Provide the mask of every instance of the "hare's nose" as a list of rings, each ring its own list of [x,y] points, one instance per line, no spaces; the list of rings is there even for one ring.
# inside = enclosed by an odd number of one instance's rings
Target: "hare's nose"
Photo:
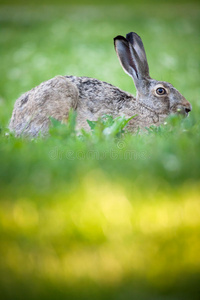
[[[191,104],[188,104],[186,108],[185,106],[184,109],[187,116],[188,114],[192,109],[192,108]]]
[[[188,113],[192,110],[189,108],[185,108],[185,112]]]

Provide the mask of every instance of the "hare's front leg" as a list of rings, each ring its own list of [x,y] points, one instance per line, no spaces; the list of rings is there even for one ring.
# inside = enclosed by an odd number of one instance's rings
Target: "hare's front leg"
[[[9,126],[10,130],[15,132],[17,136],[21,135],[36,136],[40,133],[44,136],[48,131],[50,123],[49,117],[52,117],[60,121],[67,121],[68,115],[70,108],[76,109],[79,94],[76,86],[66,78],[63,76],[57,76],[43,83],[24,94],[19,98],[16,101],[11,119]]]

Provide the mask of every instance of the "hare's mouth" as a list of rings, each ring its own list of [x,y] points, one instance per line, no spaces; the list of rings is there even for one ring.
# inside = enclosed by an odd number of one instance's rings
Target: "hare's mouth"
[[[190,111],[191,111],[191,107],[179,106],[172,108],[171,111],[179,115],[182,115],[183,117],[187,117]]]

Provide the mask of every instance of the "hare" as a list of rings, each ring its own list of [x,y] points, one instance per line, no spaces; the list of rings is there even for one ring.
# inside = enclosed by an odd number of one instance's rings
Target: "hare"
[[[152,79],[149,74],[149,69],[143,44],[141,39],[135,32],[130,32],[124,37],[120,35],[114,38],[114,44],[117,55],[124,71],[133,79],[137,92],[136,97],[108,83],[100,81],[96,79],[86,77],[64,76],[57,76],[43,83],[22,95],[16,101],[9,126],[10,130],[15,132],[16,136],[25,135],[36,137],[39,134],[46,135],[48,132],[50,121],[49,117],[52,117],[62,122],[67,122],[69,110],[73,109],[77,111],[77,130],[82,128],[89,130],[88,120],[94,121],[105,114],[109,114],[115,117],[124,115],[128,118],[134,115],[137,115],[129,121],[127,128],[132,131],[152,125],[160,125],[169,114],[176,113],[187,116],[191,109],[191,104],[169,83]]]

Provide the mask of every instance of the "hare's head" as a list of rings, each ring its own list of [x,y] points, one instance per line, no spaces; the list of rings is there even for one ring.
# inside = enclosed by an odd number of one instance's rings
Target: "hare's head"
[[[147,108],[159,114],[163,114],[178,113],[187,116],[191,109],[191,105],[171,84],[167,82],[159,81],[152,79],[149,74],[149,68],[143,44],[141,39],[136,33],[130,32],[132,33],[127,34],[125,39],[123,36],[117,36],[114,40],[115,49],[118,56],[120,62],[124,70],[127,74],[133,78],[137,91],[137,101],[139,102]]]

